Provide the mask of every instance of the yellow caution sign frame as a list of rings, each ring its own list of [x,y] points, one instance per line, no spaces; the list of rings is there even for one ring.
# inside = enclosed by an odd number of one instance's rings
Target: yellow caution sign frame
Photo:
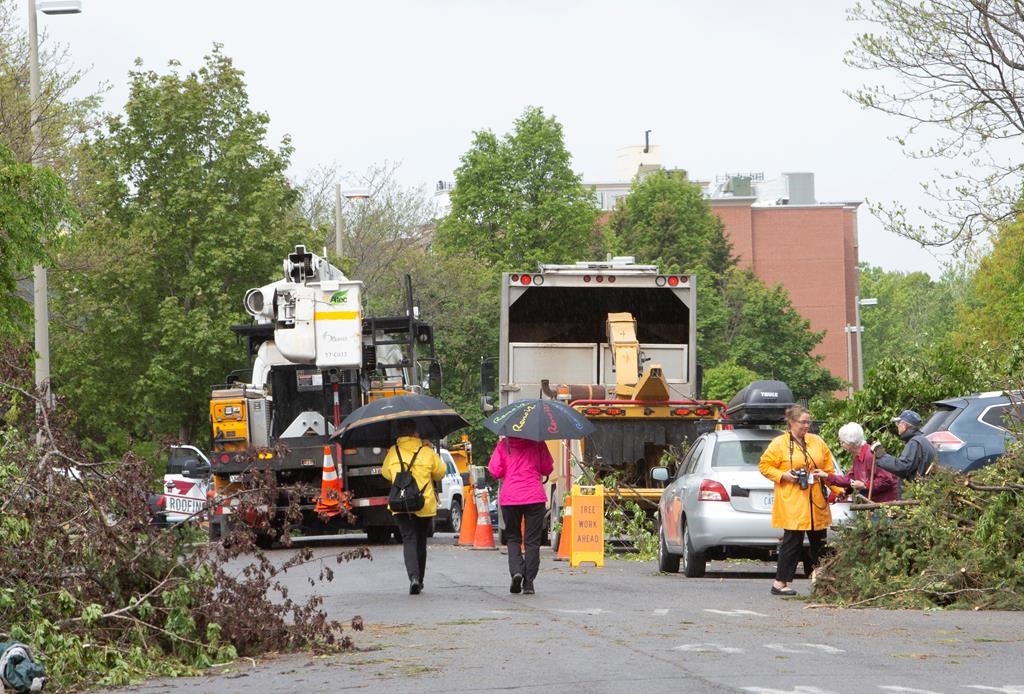
[[[565,519],[569,521],[569,529],[571,533],[569,550],[571,567],[577,567],[584,563],[591,563],[598,567],[604,567],[604,485],[582,486],[574,484],[571,491],[572,503],[572,514]]]

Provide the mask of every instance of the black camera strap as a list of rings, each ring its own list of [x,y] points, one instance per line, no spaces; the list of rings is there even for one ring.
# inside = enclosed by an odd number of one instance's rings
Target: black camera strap
[[[813,459],[809,454],[806,444],[802,441],[798,441],[797,444],[804,456],[805,462],[805,466],[809,473],[811,469],[816,469],[816,465]],[[789,456],[790,470],[793,471],[794,438],[791,432],[789,434]]]

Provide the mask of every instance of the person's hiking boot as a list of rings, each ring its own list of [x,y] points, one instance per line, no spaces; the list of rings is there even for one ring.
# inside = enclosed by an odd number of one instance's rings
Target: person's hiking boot
[[[523,575],[518,573],[513,575],[510,587],[510,593],[514,594],[518,594],[522,591]]]
[[[524,581],[522,589],[523,594],[527,595],[531,595],[535,594],[534,586],[532,581]]]
[[[415,578],[410,580],[409,594],[413,595],[417,595],[421,593],[422,589],[422,584],[419,579]]]

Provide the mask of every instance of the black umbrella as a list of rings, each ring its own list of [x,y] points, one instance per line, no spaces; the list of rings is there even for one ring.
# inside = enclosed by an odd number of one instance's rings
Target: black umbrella
[[[356,409],[345,418],[331,438],[340,440],[343,446],[359,447],[374,446],[390,446],[397,439],[396,428],[398,420],[412,420],[416,422],[418,435],[436,442],[449,433],[468,425],[467,421],[447,404],[440,400],[426,395],[413,394],[381,398]]]
[[[499,435],[522,438],[537,441],[559,439],[578,439],[586,436],[595,430],[594,425],[578,412],[560,401],[545,399],[527,399],[516,401],[502,408],[484,420],[484,427]]]

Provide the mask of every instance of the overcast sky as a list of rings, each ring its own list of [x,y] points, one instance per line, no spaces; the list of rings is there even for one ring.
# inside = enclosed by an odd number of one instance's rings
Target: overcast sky
[[[411,0],[173,0],[83,0],[83,13],[75,16],[40,16],[40,30],[68,46],[75,65],[88,70],[86,85],[111,84],[105,109],[120,112],[127,96],[127,75],[136,58],[161,73],[173,58],[192,71],[217,41],[245,74],[253,107],[269,113],[273,142],[289,133],[295,146],[292,174],[299,180],[313,167],[337,163],[342,170],[359,172],[386,161],[399,163],[398,180],[409,188],[449,179],[477,129],[505,133],[528,105],[540,106],[562,124],[574,169],[590,182],[615,180],[615,152],[624,145],[642,144],[645,129],[660,147],[664,165],[688,169],[693,178],[707,180],[728,172],[763,172],[768,179],[790,171],[814,171],[818,201],[855,200],[923,202],[918,183],[930,176],[931,166],[909,161],[887,137],[900,131],[899,123],[858,107],[842,93],[872,77],[845,67],[841,60],[859,26],[846,22],[846,0],[705,1]],[[887,233],[863,205],[859,215],[861,260],[892,270],[923,270],[937,276],[941,260],[912,243]]]

